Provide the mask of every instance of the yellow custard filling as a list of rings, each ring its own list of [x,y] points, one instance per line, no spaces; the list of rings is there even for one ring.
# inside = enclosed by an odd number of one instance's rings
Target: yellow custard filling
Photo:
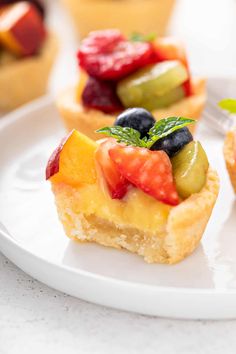
[[[131,187],[128,193],[122,200],[112,199],[107,191],[99,186],[99,182],[94,184],[85,185],[75,189],[73,192],[74,197],[71,207],[76,214],[82,213],[87,216],[94,215],[100,218],[108,220],[118,225],[133,227],[147,231],[153,232],[157,232],[161,234],[164,233],[169,213],[172,207],[157,201],[137,188]],[[65,188],[62,184],[60,188]]]

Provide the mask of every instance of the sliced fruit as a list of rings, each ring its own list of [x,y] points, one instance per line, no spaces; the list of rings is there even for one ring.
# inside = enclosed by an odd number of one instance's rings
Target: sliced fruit
[[[120,173],[117,169],[116,165],[112,160],[109,155],[109,150],[113,147],[117,145],[116,139],[108,138],[103,142],[99,145],[95,155],[96,160],[102,172],[104,178],[107,184],[112,199],[122,199],[127,192],[127,190],[129,183]]]
[[[155,123],[156,122],[154,118],[151,113],[146,110],[142,108],[130,108],[121,113],[116,119],[114,123],[115,126],[128,127],[132,128],[140,132],[141,136],[142,137],[146,136],[149,131]]]
[[[162,151],[151,151],[145,148],[140,148],[138,147],[117,145],[109,150],[109,155],[116,165],[120,173],[135,186],[159,201],[171,205],[176,205],[180,202],[176,190],[172,174],[172,165],[166,153]]]
[[[176,102],[177,102],[184,98],[186,95],[183,85],[175,88],[170,91],[162,96],[151,95],[147,98],[145,98],[145,101],[141,103],[141,106],[150,111],[157,109],[168,107]]]
[[[98,144],[84,135],[75,130],[73,130],[67,137],[63,139],[61,143],[51,156],[48,162],[46,170],[46,179],[49,179],[54,182],[64,182],[69,184],[73,186],[84,184],[91,184],[95,183],[97,176],[96,177],[95,158],[95,152],[97,148]]]
[[[1,14],[0,23],[0,41],[2,45],[10,51],[17,55],[22,56],[32,55],[37,53],[41,46],[45,38],[46,33],[42,18],[35,6],[27,2],[20,2],[10,6]]]
[[[84,106],[88,108],[97,109],[105,113],[113,113],[118,111],[122,109],[122,104],[117,96],[114,84],[115,83],[102,81],[92,77],[89,77],[85,85],[84,89],[82,93],[82,101]]]
[[[155,96],[159,97],[164,95],[180,85],[185,82],[188,77],[187,71],[183,64],[178,61],[166,61],[164,62],[148,66],[145,68],[139,70],[133,74],[122,80],[118,83],[117,90],[118,95],[121,101],[125,107],[142,106],[146,101],[150,103],[150,96]]]
[[[153,43],[158,61],[173,60],[179,60],[186,68],[188,72],[188,78],[184,84],[183,85],[183,86],[186,96],[188,96],[192,94],[191,80],[188,60],[187,59],[186,51],[183,45],[180,41],[175,38],[171,37],[160,37],[162,38],[157,38]]]
[[[196,141],[193,141],[188,144],[175,156],[171,160],[173,168],[173,172],[177,190],[179,195],[184,199],[195,193],[199,193],[204,186],[206,182],[206,178],[209,165],[208,159],[206,154],[200,143]]]
[[[120,79],[141,67],[145,66],[151,62],[152,56],[154,51],[153,47],[150,43],[140,42],[131,42],[126,40],[119,30],[104,30],[102,31],[91,32],[88,37],[83,40],[78,53],[79,65],[91,75],[103,80],[116,80]]]
[[[186,53],[185,49],[183,45],[180,41],[173,37],[158,37],[153,43],[154,49],[155,47],[155,52],[157,56],[159,61],[172,60],[178,60],[182,62],[186,67],[188,69],[189,67]]]
[[[186,145],[193,140],[193,136],[192,135],[187,127],[186,127],[179,129],[170,134],[165,137],[160,139],[153,145],[152,144],[151,150],[162,150],[166,152],[169,157],[173,157],[175,155]]]

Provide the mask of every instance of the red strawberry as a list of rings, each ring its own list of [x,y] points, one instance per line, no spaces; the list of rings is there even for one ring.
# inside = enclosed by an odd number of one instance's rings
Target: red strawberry
[[[126,193],[129,183],[119,172],[115,164],[111,159],[109,155],[109,149],[117,145],[116,139],[108,138],[100,144],[96,152],[96,159],[100,167],[107,184],[109,190],[111,195],[112,199],[122,199]]]
[[[104,30],[90,33],[88,37],[83,40],[78,53],[79,65],[92,76],[96,77],[103,80],[118,80],[153,61],[152,57],[154,52],[154,48],[150,43],[144,42],[133,42],[126,40],[119,30]]]
[[[109,155],[116,165],[119,172],[130,182],[151,196],[164,203],[171,205],[177,205],[179,201],[178,195],[175,186],[172,173],[172,166],[168,155],[163,151],[151,151],[145,148],[129,146],[115,145],[109,151]]]
[[[122,109],[122,105],[116,93],[114,82],[107,82],[99,80],[95,78],[89,77],[87,82],[82,93],[82,99],[83,105],[89,108],[97,109],[106,113],[113,113],[118,111]]]

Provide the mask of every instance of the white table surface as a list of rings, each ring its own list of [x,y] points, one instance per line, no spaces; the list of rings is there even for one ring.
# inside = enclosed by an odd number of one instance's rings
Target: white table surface
[[[228,354],[236,352],[236,321],[181,321],[142,316],[109,309],[79,300],[53,290],[33,279],[24,273],[0,254],[0,354],[58,354],[67,353],[98,354],[122,353],[126,354],[147,353],[153,353],[170,354],[174,353],[189,354],[201,353]],[[170,26],[170,32],[174,32],[185,41],[190,55],[192,70],[197,74],[212,76],[236,76],[236,54],[235,35],[236,3],[232,0],[180,0]],[[54,94],[61,90],[65,85],[76,81],[76,68],[74,56],[77,41],[68,25],[68,19],[58,6],[57,0],[49,0],[52,11],[50,19],[51,25],[60,32],[61,46],[62,51],[60,55],[51,80],[50,90]],[[59,21],[60,15],[65,19]]]

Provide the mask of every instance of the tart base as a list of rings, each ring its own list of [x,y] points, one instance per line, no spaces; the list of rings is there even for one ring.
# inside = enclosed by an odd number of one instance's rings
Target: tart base
[[[59,217],[67,235],[69,237],[80,242],[95,242],[105,246],[121,249],[122,248],[144,257],[144,260],[149,263],[163,263],[172,264],[180,261],[193,252],[199,243],[211,214],[218,195],[219,187],[219,182],[217,173],[209,168],[206,184],[202,191],[193,195],[175,207],[171,207],[166,220],[159,233],[152,229],[145,231],[137,227],[133,227],[120,223],[119,224],[112,222],[112,218],[107,219],[96,216],[95,213],[85,214],[80,205],[80,190],[62,183],[52,183],[52,187],[55,197]],[[94,199],[91,203],[97,203]]]
[[[56,36],[53,34],[49,34],[39,55],[21,59],[17,59],[9,63],[3,65],[0,70],[0,111],[8,111],[16,108],[21,105],[26,103],[46,93],[48,79],[58,48],[58,42]]]
[[[100,138],[104,138],[104,135],[97,134],[95,131],[100,128],[107,126],[112,126],[117,115],[106,114],[100,111],[86,108],[81,104],[77,102],[76,95],[76,89],[73,88],[68,89],[59,96],[57,102],[57,106],[60,114],[68,131],[75,129],[86,135],[95,141]],[[195,79],[193,82],[193,87],[194,91],[193,95],[187,97],[165,109],[159,109],[152,112],[153,116],[158,120],[164,118],[172,116],[183,116],[199,120],[206,101],[205,79]],[[191,125],[190,130],[194,131],[196,125]]]
[[[235,131],[231,131],[227,133],[226,138],[224,144],[224,149],[223,149],[226,166],[235,194],[236,192],[236,162],[234,145],[235,137]]]

